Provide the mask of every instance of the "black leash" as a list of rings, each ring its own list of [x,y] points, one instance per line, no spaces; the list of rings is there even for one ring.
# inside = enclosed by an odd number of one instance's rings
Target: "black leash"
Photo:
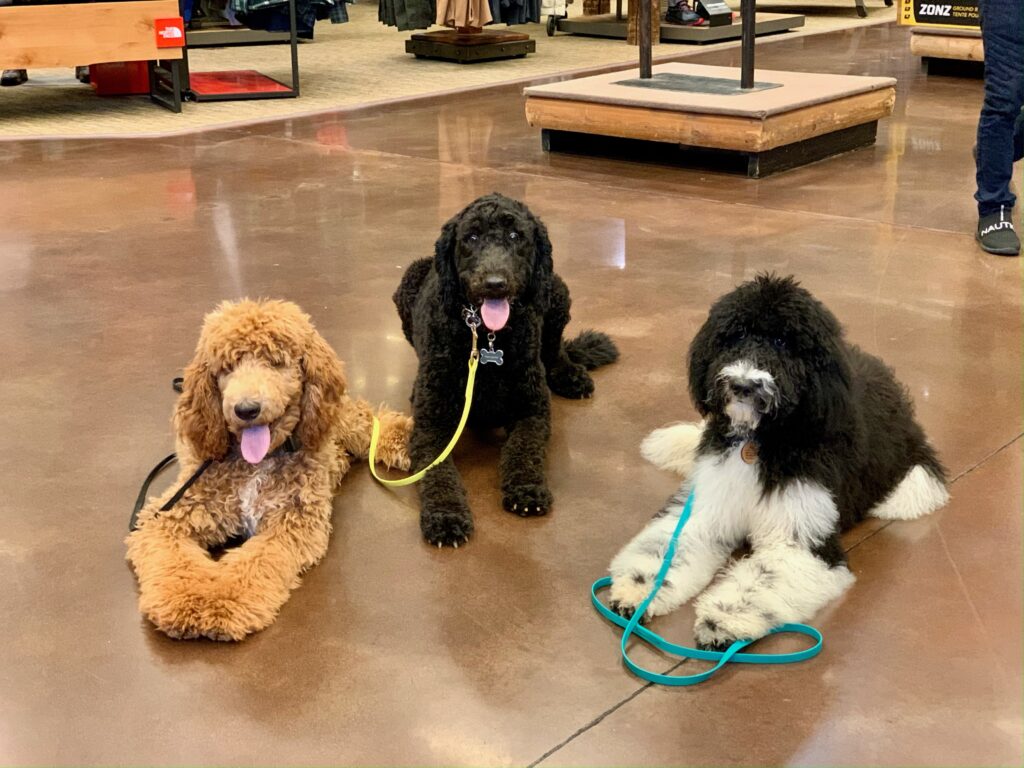
[[[138,516],[146,501],[149,489],[154,480],[169,466],[177,461],[177,455],[172,453],[159,462],[147,476],[141,487],[131,514],[129,528],[130,532],[137,530],[137,522]],[[187,491],[212,463],[212,460],[206,460],[198,469],[160,509],[161,512],[169,511],[184,495]],[[183,385],[183,377],[177,377],[172,380],[172,387],[176,392],[181,393]]]
[[[177,461],[176,454],[170,454],[157,464],[144,481],[136,500],[130,520],[129,532],[137,530],[137,521],[138,515],[145,504],[150,486],[157,476],[162,473],[164,469]],[[160,509],[161,512],[166,512],[173,508],[189,489],[209,467],[213,463],[213,459],[207,459],[195,472]]]

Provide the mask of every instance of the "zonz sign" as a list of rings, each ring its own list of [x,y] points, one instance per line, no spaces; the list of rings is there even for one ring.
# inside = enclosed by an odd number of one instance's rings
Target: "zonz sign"
[[[902,0],[902,8],[899,22],[906,25],[921,25],[965,29],[980,29],[979,12],[979,0],[961,0],[951,3],[943,3],[923,2],[919,0]]]

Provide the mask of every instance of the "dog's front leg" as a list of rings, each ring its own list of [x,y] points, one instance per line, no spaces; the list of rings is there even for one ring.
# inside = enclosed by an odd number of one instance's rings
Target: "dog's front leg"
[[[276,511],[264,518],[260,532],[238,547],[227,551],[217,564],[216,579],[201,601],[204,618],[203,634],[214,639],[225,640],[241,640],[247,635],[264,629],[272,623],[293,589],[299,586],[301,574],[321,560],[327,551],[331,527],[332,499],[322,483],[299,493],[293,505]]]
[[[517,421],[508,428],[508,438],[502,450],[500,468],[503,507],[509,511],[522,516],[544,515],[550,509],[553,498],[546,484],[544,469],[547,445],[550,435],[550,416],[545,408],[542,413]]]
[[[421,515],[421,529],[426,542],[439,546],[458,546],[468,540],[473,531],[473,522],[465,491],[453,459],[449,456],[446,460],[429,471],[420,483]],[[438,457],[449,441],[457,425],[457,419],[436,419],[418,412],[413,427],[409,450],[413,468],[417,470],[428,465]]]
[[[189,639],[204,635],[203,612],[198,605],[214,581],[217,566],[206,549],[193,536],[193,532],[186,521],[168,516],[160,519],[152,515],[126,539],[127,557],[139,580],[139,611],[161,631],[173,638]]]
[[[737,639],[758,639],[780,624],[808,621],[824,606],[841,595],[855,580],[845,563],[829,565],[805,547],[797,544],[776,544],[756,550],[753,554],[734,563],[715,584],[697,599],[695,605],[697,616],[693,633],[700,647],[724,648]]]
[[[670,500],[657,516],[616,555],[610,565],[612,584],[610,598],[612,609],[621,615],[631,617],[650,592],[662,564],[685,502],[686,494],[681,492]],[[695,506],[692,516],[680,535],[672,563],[661,588],[647,610],[647,617],[666,614],[689,600],[705,588],[719,568],[726,562],[736,542],[723,540],[706,522],[699,506]]]

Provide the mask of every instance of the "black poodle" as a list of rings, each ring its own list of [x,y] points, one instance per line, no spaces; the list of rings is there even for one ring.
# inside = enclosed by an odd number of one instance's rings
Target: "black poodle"
[[[488,335],[493,339],[494,355],[484,354],[479,364],[470,417],[471,426],[487,428],[504,427],[508,436],[501,455],[500,472],[504,508],[522,516],[546,514],[553,501],[544,474],[545,451],[550,434],[549,391],[570,399],[591,397],[594,386],[588,370],[616,361],[619,351],[605,334],[587,330],[571,341],[563,341],[563,331],[571,316],[568,286],[553,272],[552,249],[545,226],[524,204],[494,193],[475,201],[444,225],[433,256],[410,264],[393,298],[406,336],[418,354],[419,368],[412,395],[414,422],[410,451],[413,467],[425,467],[441,453],[457,427],[463,407],[472,337],[465,313],[481,320],[481,348],[489,353]],[[428,543],[457,546],[471,536],[473,524],[465,492],[451,457],[427,473],[421,484],[421,528]]]

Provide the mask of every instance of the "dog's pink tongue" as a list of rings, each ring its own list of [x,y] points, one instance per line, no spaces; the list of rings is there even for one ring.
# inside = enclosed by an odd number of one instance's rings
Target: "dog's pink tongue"
[[[263,425],[246,428],[242,432],[240,442],[242,455],[250,464],[258,464],[266,455],[270,446],[271,436],[269,426]]]
[[[490,330],[495,332],[501,330],[506,324],[508,320],[510,312],[510,306],[507,299],[486,299],[481,308],[481,314],[484,325]]]

